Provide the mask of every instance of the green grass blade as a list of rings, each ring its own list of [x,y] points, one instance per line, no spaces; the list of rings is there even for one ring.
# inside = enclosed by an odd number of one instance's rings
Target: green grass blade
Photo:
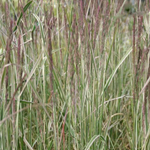
[[[22,11],[17,22],[17,24],[14,29],[13,31],[14,33],[17,29],[17,25],[18,26],[23,15]],[[32,2],[33,1],[29,1],[25,6],[23,9],[24,14],[25,13],[27,9],[28,9]]]
[[[94,135],[91,139],[87,144],[85,150],[89,150],[93,143],[99,138],[101,138],[103,141],[104,139],[102,136],[98,135]]]

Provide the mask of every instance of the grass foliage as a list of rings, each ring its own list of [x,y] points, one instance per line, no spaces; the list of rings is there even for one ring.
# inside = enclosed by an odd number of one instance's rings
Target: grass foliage
[[[127,5],[127,0],[77,0],[30,0],[4,0],[0,2],[0,150],[34,150],[114,150],[127,150],[131,149],[150,150],[150,130],[149,126],[150,120],[149,110],[150,106],[150,62],[149,51],[150,47],[149,43],[150,23],[150,2],[137,0],[134,7],[134,12],[128,14],[124,10]]]

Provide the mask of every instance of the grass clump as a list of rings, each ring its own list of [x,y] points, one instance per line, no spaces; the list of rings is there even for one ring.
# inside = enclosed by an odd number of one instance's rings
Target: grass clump
[[[28,149],[63,150],[67,149],[74,150],[123,149],[141,149],[146,150],[150,148],[149,137],[149,112],[150,86],[149,82],[150,78],[149,41],[149,1],[135,3],[133,7],[137,9],[128,15],[124,10],[127,5],[127,1],[104,0],[98,1],[85,0],[73,1],[58,0],[48,1],[31,0],[7,1],[0,2],[0,80],[0,149],[20,149],[24,150]]]

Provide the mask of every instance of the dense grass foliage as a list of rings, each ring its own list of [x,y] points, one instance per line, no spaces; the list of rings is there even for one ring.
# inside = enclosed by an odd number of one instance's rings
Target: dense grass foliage
[[[2,0],[0,3],[0,150],[65,150],[130,150],[150,150],[150,130],[149,126],[150,108],[150,55],[149,57],[150,41],[150,3],[148,0],[142,1],[138,0],[134,3],[127,0],[40,0]]]

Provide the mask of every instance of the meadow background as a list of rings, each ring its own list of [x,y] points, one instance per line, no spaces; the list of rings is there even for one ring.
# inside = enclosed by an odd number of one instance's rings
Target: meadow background
[[[150,150],[150,131],[149,122],[150,115],[148,110],[150,109],[150,58],[149,54],[150,46],[149,42],[150,40],[150,0],[140,1],[140,0],[128,2],[128,0],[2,0],[0,3],[0,150],[66,150]]]

